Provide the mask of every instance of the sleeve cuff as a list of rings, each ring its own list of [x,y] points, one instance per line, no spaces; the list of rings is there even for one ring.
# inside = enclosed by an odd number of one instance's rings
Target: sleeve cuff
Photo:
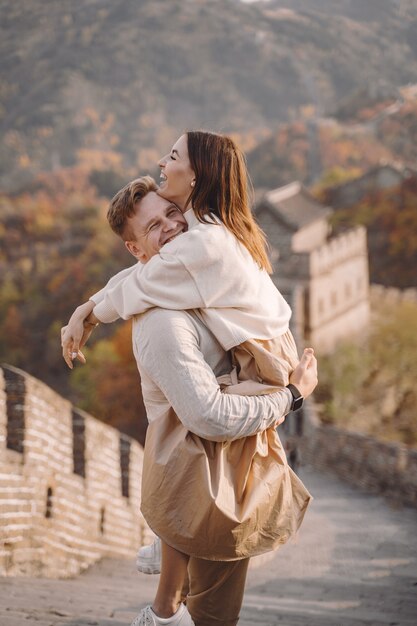
[[[101,295],[104,290],[100,290],[102,291],[96,293],[89,297],[89,300],[93,302],[96,306],[103,298],[103,296]]]
[[[111,323],[115,321],[120,317],[118,313],[112,308],[108,306],[105,301],[101,301],[94,307],[93,312],[96,317],[103,323]]]
[[[287,404],[284,415],[286,415],[290,412],[292,404],[293,398],[293,397],[289,389],[285,388],[285,390],[287,397]]]

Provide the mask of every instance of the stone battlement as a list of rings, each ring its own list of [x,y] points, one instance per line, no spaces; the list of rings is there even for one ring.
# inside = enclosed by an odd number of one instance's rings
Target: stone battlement
[[[417,302],[417,288],[400,289],[392,287],[388,287],[381,285],[373,284],[370,288],[370,293],[371,299],[380,303],[391,304],[395,305],[404,302]]]
[[[417,508],[417,450],[408,447],[397,443],[379,441],[370,436],[327,425],[320,425],[305,439],[302,446],[304,462],[309,463],[319,470],[329,470],[344,480],[355,486],[370,492],[381,494],[400,504]]]
[[[132,557],[149,532],[140,511],[140,490],[143,454],[141,446],[135,441],[73,406],[43,383],[23,371],[4,365],[0,373],[0,574],[13,575],[20,574],[65,577],[75,575],[103,556]]]
[[[367,254],[366,228],[360,226],[329,240],[327,243],[312,251],[310,258],[310,268],[311,276],[315,276],[329,272],[336,266],[346,262],[347,260],[356,258]]]

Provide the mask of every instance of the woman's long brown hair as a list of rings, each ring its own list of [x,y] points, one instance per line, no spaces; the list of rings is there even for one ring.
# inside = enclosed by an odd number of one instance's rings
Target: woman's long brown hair
[[[244,155],[231,138],[219,134],[203,131],[188,131],[187,135],[189,160],[195,175],[195,185],[189,199],[197,218],[202,222],[210,222],[209,213],[213,212],[247,249],[261,268],[271,273],[272,268],[266,251],[267,247],[265,235],[256,222],[252,214],[249,199],[249,187],[250,183]]]

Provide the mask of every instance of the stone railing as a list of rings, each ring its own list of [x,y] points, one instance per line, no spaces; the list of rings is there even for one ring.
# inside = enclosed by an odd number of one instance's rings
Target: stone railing
[[[313,403],[309,403],[304,415],[303,435],[299,443],[303,462],[321,470],[328,470],[353,485],[368,491],[386,496],[395,503],[417,507],[417,451],[400,444],[379,441],[370,436],[327,425],[321,425],[315,415]]]
[[[142,448],[138,443],[74,407],[40,381],[15,368],[4,366],[0,371],[0,574],[12,575],[21,574],[65,577],[75,575],[103,556],[131,557],[149,532],[140,512],[140,488],[142,468]]]
[[[373,283],[370,288],[370,296],[375,302],[395,305],[404,302],[417,302],[417,288],[400,289],[393,287],[387,287]]]

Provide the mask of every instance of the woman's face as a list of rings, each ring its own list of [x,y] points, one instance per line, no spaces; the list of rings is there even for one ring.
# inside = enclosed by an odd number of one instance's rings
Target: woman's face
[[[164,156],[158,163],[161,169],[159,190],[158,194],[174,203],[183,211],[187,208],[186,204],[195,182],[195,175],[191,167],[188,154],[187,136],[184,133],[176,142],[173,146],[170,153]]]

